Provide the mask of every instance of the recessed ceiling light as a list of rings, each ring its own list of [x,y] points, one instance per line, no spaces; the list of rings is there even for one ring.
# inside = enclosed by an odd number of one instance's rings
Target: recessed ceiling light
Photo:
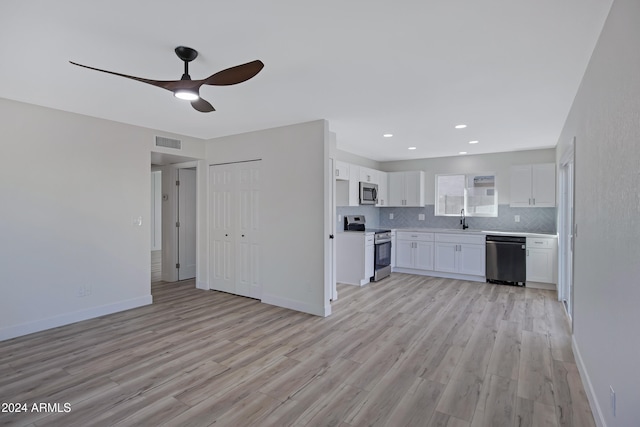
[[[416,150],[417,147],[408,147],[409,150]]]
[[[383,137],[388,138],[393,137],[393,134],[389,133],[385,133],[384,135],[383,133]]]
[[[457,129],[462,129],[467,127],[467,125],[465,124],[459,124],[454,127]]]
[[[467,152],[465,151],[460,151],[459,154],[462,155],[467,154]]]
[[[477,140],[473,140],[468,142],[470,143],[468,144],[476,144],[480,142]]]

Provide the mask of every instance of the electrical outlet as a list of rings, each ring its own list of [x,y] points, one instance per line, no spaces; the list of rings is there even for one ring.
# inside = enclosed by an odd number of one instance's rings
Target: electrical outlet
[[[342,216],[340,213],[338,216],[338,223],[341,223],[342,221]]]
[[[421,221],[425,220],[425,214],[419,214],[418,216],[418,220],[422,220]]]
[[[610,405],[612,414],[615,418],[616,414],[616,401],[615,392],[611,385],[610,387]]]
[[[516,223],[519,223],[520,221],[520,215],[515,215],[514,219]]]
[[[392,220],[394,219],[394,215],[393,213],[389,213],[389,219]]]

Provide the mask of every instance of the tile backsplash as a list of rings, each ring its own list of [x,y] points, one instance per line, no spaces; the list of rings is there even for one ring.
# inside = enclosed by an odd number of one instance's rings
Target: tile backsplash
[[[427,205],[422,208],[387,207],[383,208],[378,208],[371,206],[337,207],[337,215],[344,217],[344,215],[364,215],[366,219],[366,226],[372,228],[460,228],[459,217],[443,217],[434,215],[434,205]],[[500,231],[516,231],[538,233],[556,233],[556,208],[512,208],[508,204],[498,205],[498,217],[467,217],[466,221],[471,229],[493,230]],[[338,230],[343,229],[343,221],[336,224]],[[424,214],[425,220],[419,220],[419,214]],[[520,222],[514,222],[517,214],[520,218]],[[388,219],[392,212],[395,219]]]
[[[476,229],[502,231],[516,231],[538,233],[556,233],[556,208],[513,208],[508,205],[498,205],[498,217],[467,217],[466,222],[470,229]],[[390,228],[460,228],[460,217],[434,216],[434,205],[425,205],[425,208],[380,208],[379,215],[379,227]],[[425,220],[418,220],[419,214],[425,214]],[[515,222],[515,215],[519,215],[520,222]],[[395,219],[388,219],[392,212]]]
[[[337,207],[336,211],[338,218],[337,217],[336,228],[338,230],[344,230],[344,223],[342,222],[345,215],[364,215],[366,220],[366,227],[371,228],[379,228],[379,208],[372,206],[368,206],[352,206]]]

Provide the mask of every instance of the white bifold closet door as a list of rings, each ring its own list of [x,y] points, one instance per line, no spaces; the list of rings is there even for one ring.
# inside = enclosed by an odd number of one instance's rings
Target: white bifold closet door
[[[259,209],[260,193],[260,160],[210,166],[209,181],[210,196],[209,200],[210,248],[209,271],[210,289],[222,291],[253,298],[261,299],[260,261],[261,257]]]

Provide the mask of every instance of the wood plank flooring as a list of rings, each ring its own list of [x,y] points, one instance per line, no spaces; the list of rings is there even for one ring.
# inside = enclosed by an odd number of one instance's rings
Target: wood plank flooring
[[[595,426],[572,354],[568,327],[555,292],[393,273],[390,278],[362,287],[338,285],[339,299],[332,304],[333,314],[326,319],[263,304],[254,300],[218,292],[195,289],[193,281],[152,284],[153,305],[0,342],[0,403],[28,403],[27,413],[0,413],[0,425],[57,426],[161,426],[395,426],[499,427],[504,426]],[[30,411],[32,403],[70,403],[71,412]]]

